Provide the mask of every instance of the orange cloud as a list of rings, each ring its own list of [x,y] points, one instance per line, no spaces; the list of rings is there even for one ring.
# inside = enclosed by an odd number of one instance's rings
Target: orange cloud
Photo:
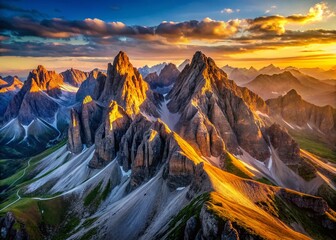
[[[286,24],[290,23],[299,24],[305,24],[310,22],[319,21],[335,16],[335,13],[329,9],[327,4],[323,2],[316,4],[312,7],[311,7],[306,15],[298,14],[291,15],[286,17],[280,15],[259,17],[259,18],[248,20],[249,24],[248,30],[255,32],[273,32],[279,35],[285,33],[286,29],[285,28]]]

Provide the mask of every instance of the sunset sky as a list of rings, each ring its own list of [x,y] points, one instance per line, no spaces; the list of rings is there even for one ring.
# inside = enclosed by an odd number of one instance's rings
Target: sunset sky
[[[91,70],[96,67],[106,69],[107,63],[112,61],[115,55],[121,50],[126,51],[135,66],[152,65],[165,61],[180,64],[185,58],[191,58],[195,51],[200,50],[213,58],[220,67],[227,64],[239,67],[254,66],[258,68],[272,63],[278,66],[317,67],[328,69],[336,65],[336,1],[289,0],[252,0],[230,1],[211,0],[205,1],[159,1],[145,0],[131,1],[127,0],[119,1],[98,0],[92,1],[80,1],[64,0],[54,1],[36,0],[32,1],[2,0],[0,4],[0,75],[15,74],[26,77],[29,70],[35,68],[39,64],[45,65],[48,69],[59,71],[72,67],[84,70]]]

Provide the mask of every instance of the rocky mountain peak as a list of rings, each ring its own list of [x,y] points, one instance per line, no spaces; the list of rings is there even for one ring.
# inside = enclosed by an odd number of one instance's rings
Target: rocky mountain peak
[[[190,59],[188,59],[184,60],[178,67],[178,70],[181,72],[185,67],[186,66],[189,64],[190,64]]]
[[[209,57],[208,57],[200,51],[197,51],[194,55],[191,62],[191,66],[201,66],[199,67],[211,66],[215,65],[215,62]]]
[[[257,159],[264,160],[268,157],[269,153],[267,145],[262,136],[260,127],[252,112],[253,109],[259,109],[262,111],[267,111],[267,107],[264,101],[258,96],[247,89],[238,87],[233,81],[227,79],[227,75],[222,69],[218,68],[213,60],[207,57],[202,52],[196,52],[191,63],[179,76],[173,88],[169,93],[167,97],[170,101],[168,105],[169,110],[173,112],[179,112],[181,117],[178,123],[178,127],[176,131],[196,148],[205,156],[218,156],[223,149],[227,148],[234,153],[238,154],[239,146],[241,146]],[[241,122],[248,122],[250,127],[246,128]]]
[[[292,73],[289,71],[283,71],[285,72],[278,74],[283,76],[286,77],[294,77]]]
[[[160,75],[164,73],[162,72],[169,71],[176,71],[177,69],[176,65],[172,63],[167,64],[162,70],[161,69]]]
[[[0,75],[0,93],[11,91],[19,90],[23,85],[23,84],[17,76],[11,76],[1,77]]]
[[[297,92],[295,89],[290,89],[292,90],[288,91],[284,97],[285,98],[291,100],[302,100],[302,98]]]
[[[38,88],[43,91],[48,91],[48,94],[55,96],[60,94],[59,86],[63,84],[63,77],[59,74],[58,74],[54,71],[48,71],[44,66],[40,65],[38,65],[38,67],[29,73],[29,75],[25,84],[26,85],[30,86],[31,90],[31,92],[35,92],[38,91]]]
[[[45,72],[48,70],[42,65],[38,65],[36,69],[37,72]]]
[[[128,71],[132,71],[133,69],[133,67],[131,63],[130,62],[129,58],[125,52],[122,51],[121,50],[115,58],[113,64],[115,71],[122,75],[126,74]]]
[[[151,89],[152,89],[163,94],[168,93],[171,88],[171,87],[175,82],[180,72],[176,66],[175,64],[170,63],[166,65],[165,65],[163,69],[161,71],[159,75],[155,72],[149,74],[145,77],[145,81],[150,85]]]
[[[155,101],[152,91],[149,88],[148,84],[143,80],[141,75],[135,67],[131,64],[127,55],[123,52],[119,52],[119,53],[114,60],[113,65],[110,64],[108,65],[107,76],[102,92],[100,95],[99,100],[103,102],[106,106],[112,100],[116,101],[120,106],[124,108],[127,113],[132,116],[140,112],[140,107],[145,109],[144,105],[147,105],[146,110],[155,109],[155,107],[150,107],[148,106],[154,103],[148,103]]]
[[[280,73],[281,71],[281,69],[272,64],[269,65],[260,69],[259,72],[263,74],[271,74]]]
[[[257,69],[256,69],[252,66],[248,69],[251,71],[257,71]]]
[[[322,134],[323,140],[329,143],[335,142],[336,130],[335,125],[336,117],[336,110],[330,106],[325,106],[323,107],[317,106],[306,101],[301,97],[296,90],[292,89],[293,90],[288,91],[286,95],[276,98],[267,100],[266,102],[269,107],[271,115],[278,117],[280,117],[290,124],[290,126],[286,125],[288,127],[298,126],[297,131],[305,131],[311,134],[313,133],[318,136]],[[314,129],[320,130],[314,132]]]
[[[97,79],[100,72],[99,69],[94,69],[89,73],[89,77],[96,79]]]
[[[71,68],[67,70],[66,71],[61,73],[64,79],[64,82],[68,83],[76,87],[80,86],[83,81],[86,80],[89,75],[87,72],[83,72],[83,71],[72,68]]]
[[[180,79],[187,80],[185,84],[189,86],[188,88],[191,89],[190,86],[195,86],[195,91],[200,91],[203,93],[209,92],[213,92],[219,83],[227,80],[227,76],[224,71],[217,67],[213,59],[204,55],[201,51],[197,51],[194,55],[190,64],[187,70],[183,72],[190,77],[180,76]],[[190,93],[190,96],[194,93]]]

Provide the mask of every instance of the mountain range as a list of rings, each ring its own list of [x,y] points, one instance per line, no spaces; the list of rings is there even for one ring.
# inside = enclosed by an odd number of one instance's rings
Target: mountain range
[[[306,73],[313,73],[312,69],[304,68],[306,69],[300,69],[292,67],[289,67],[282,69],[271,64],[271,65],[265,67],[258,70],[252,67],[248,69],[244,68],[234,68],[227,65],[221,68],[228,73],[229,78],[234,80],[239,86],[244,86],[255,92],[265,100],[284,95],[293,88],[307,101],[320,106],[330,105],[334,107],[336,106],[336,84],[335,86],[336,73],[333,69],[326,71],[320,69],[315,71],[326,73],[321,75],[322,77],[316,78],[317,74],[313,74],[314,78]],[[326,76],[331,77],[327,79],[323,78]]]
[[[222,69],[227,73],[229,78],[236,81],[238,85],[246,84],[252,80],[257,76],[261,74],[271,75],[294,70],[303,74],[308,75],[312,77],[321,81],[328,81],[336,79],[336,66],[328,70],[326,70],[319,68],[298,68],[290,66],[283,68],[277,67],[271,63],[270,65],[263,67],[258,70],[252,66],[249,68],[243,68],[233,67],[229,65],[225,65]]]
[[[6,146],[0,150],[2,156],[23,156],[41,151],[61,137],[63,131],[67,128],[69,116],[68,111],[68,107],[75,103],[75,97],[78,89],[77,86],[85,79],[88,74],[78,70],[71,69],[59,74],[53,71],[49,71],[40,65],[28,75],[27,80],[23,83],[14,77],[14,81],[10,88],[5,88],[4,92],[0,94],[1,98],[9,96],[0,119],[2,126],[0,130],[0,144]]]
[[[332,106],[319,106],[305,99],[314,94],[332,93],[332,85],[326,84],[295,69],[286,71],[271,66],[258,70],[250,68],[243,73],[255,75],[250,82],[232,80],[211,58],[197,51],[191,61],[187,60],[178,67],[169,63],[136,69],[125,52],[119,52],[112,63],[108,63],[106,73],[97,70],[87,73],[71,69],[59,75],[40,66],[31,72],[22,86],[14,80],[3,80],[12,96],[2,118],[1,145],[9,149],[20,149],[23,141],[31,148],[51,140],[57,140],[44,147],[45,151],[31,158],[2,160],[2,178],[0,182],[0,225],[2,238],[41,239],[49,238],[68,239],[333,239],[336,228],[336,170],[335,166],[336,112]],[[272,94],[274,88],[281,94]],[[37,142],[34,146],[29,138]]]

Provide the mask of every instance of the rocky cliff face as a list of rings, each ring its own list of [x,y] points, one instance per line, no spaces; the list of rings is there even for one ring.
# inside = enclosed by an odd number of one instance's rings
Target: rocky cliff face
[[[141,114],[137,114],[139,115],[136,115],[127,131],[126,132],[121,141],[121,149],[119,162],[123,167],[124,171],[128,171],[131,168],[136,156],[138,148],[142,141],[144,135],[146,131],[150,128],[151,124],[151,122],[145,117]]]
[[[101,78],[106,78],[106,74],[96,69],[95,69],[91,71],[86,79],[81,83],[79,88],[76,94],[76,101],[80,101],[79,102],[83,101],[84,98],[89,95],[95,98],[96,99],[98,99],[94,97],[95,95],[95,89],[98,84],[101,80]]]
[[[177,131],[203,153],[206,157],[212,155],[217,157],[225,145],[228,150],[234,153],[239,153],[239,145],[259,160],[265,160],[269,155],[267,144],[262,134],[263,126],[255,116],[252,110],[269,111],[263,100],[255,94],[246,89],[236,86],[233,81],[228,80],[226,74],[220,69],[216,65],[212,59],[207,57],[198,51],[194,56],[191,64],[184,69],[177,80],[172,90],[167,97],[170,101],[168,107],[171,111],[180,113],[181,117],[179,122]],[[213,149],[209,149],[211,145]]]
[[[178,67],[178,69],[181,73],[185,67],[189,64],[190,64],[191,60],[190,62],[190,59],[188,59],[184,60]]]
[[[303,159],[300,154],[300,149],[298,144],[294,140],[288,133],[285,128],[282,127],[278,124],[273,124],[270,128],[266,129],[269,136],[270,142],[276,151],[282,161],[294,171],[308,181],[315,177],[316,177],[316,169],[308,162]]]
[[[84,142],[90,146],[93,142],[92,136],[95,135],[94,143],[96,144],[96,152],[94,158],[89,165],[92,167],[100,167],[114,159],[119,149],[121,138],[125,133],[131,122],[131,118],[135,119],[135,116],[142,111],[146,114],[153,115],[158,115],[156,107],[160,99],[159,95],[152,92],[149,88],[147,83],[143,81],[141,76],[129,61],[129,59],[125,53],[120,52],[116,57],[113,63],[108,65],[107,75],[106,79],[104,74],[98,74],[93,96],[93,98],[85,98],[82,106],[80,110],[82,118],[82,123],[86,140]],[[105,109],[103,114],[99,111],[97,105],[93,99],[96,99],[103,104]]]
[[[68,149],[72,152],[76,154],[80,153],[83,148],[84,143],[88,148],[94,143],[95,139],[95,134],[97,130],[101,123],[102,119],[103,110],[102,109],[90,95],[87,95],[83,100],[80,106],[76,107],[71,110],[71,114],[70,122],[68,130]]]
[[[62,77],[63,75],[64,82],[68,83],[73,86],[78,87],[82,84],[82,82],[88,78],[89,74],[89,73],[79,70],[71,68],[71,69],[66,70],[66,71],[61,73]]]
[[[81,116],[81,121],[83,128],[83,133],[84,141],[83,141],[88,147],[92,145],[94,142],[94,137],[95,133],[101,122],[102,114],[102,110],[92,98],[89,94],[84,99],[82,103]]]
[[[120,143],[123,136],[127,130],[130,124],[131,119],[128,115],[125,110],[114,101],[113,100],[110,104],[104,121],[97,130],[95,134],[95,145],[96,143],[95,153],[93,158],[90,162],[90,167],[97,168],[104,166],[115,158],[117,153],[120,149]]]
[[[156,72],[148,74],[145,79],[146,83],[147,81],[151,88],[151,89],[155,90],[156,89],[162,93],[168,93],[169,89],[170,86],[175,83],[176,80],[180,72],[173,63],[169,63],[162,69],[159,75]],[[166,88],[167,89],[162,89],[162,88]]]
[[[0,121],[8,105],[11,100],[20,89],[22,88],[23,84],[16,76],[12,77],[13,76],[9,76],[2,78],[0,75],[0,103],[1,101],[0,110]]]
[[[107,71],[107,76],[102,93],[99,97],[99,101],[101,101],[104,103],[108,103],[112,100],[116,101],[119,105],[123,107],[129,116],[133,116],[140,112],[140,110],[146,111],[152,115],[156,116],[158,115],[155,110],[155,105],[158,100],[158,96],[154,94],[149,88],[148,84],[142,79],[142,77],[135,67],[134,68],[130,62],[128,56],[124,52],[120,52],[114,59],[113,65],[109,64]]]
[[[36,69],[31,72],[20,91],[12,98],[4,114],[3,120],[4,124],[14,118],[18,117],[20,122],[26,125],[33,121],[35,117],[42,119],[49,123],[54,121],[55,114],[64,103],[71,100],[69,94],[64,92],[62,89],[64,82],[63,76],[53,71],[49,71],[40,64]],[[63,96],[69,99],[64,101],[60,99]]]
[[[159,75],[155,72],[151,73],[149,73],[145,78],[144,80],[150,85],[158,82],[159,80]],[[153,90],[152,86],[151,87]]]
[[[1,127],[0,130],[0,145],[7,145],[2,154],[7,154],[14,157],[21,157],[39,153],[46,148],[49,144],[53,144],[66,134],[65,130],[67,126],[69,117],[69,112],[67,106],[72,103],[74,93],[65,91],[63,87],[63,77],[55,72],[46,70],[43,66],[39,65],[36,69],[29,73],[28,77],[21,88],[11,99],[0,120]]]
[[[13,213],[12,212],[8,212],[5,216],[0,218],[0,233],[1,239],[13,239],[28,240],[29,238],[24,224],[17,221]]]
[[[330,106],[320,107],[307,102],[293,89],[285,95],[274,99],[270,99],[266,101],[271,111],[271,114],[281,118],[294,126],[308,130],[313,128],[329,136],[335,140],[336,136],[336,110]]]
[[[72,152],[76,154],[81,152],[83,148],[82,137],[82,131],[80,119],[79,115],[75,109],[73,109],[72,108],[70,117],[71,116],[70,120],[71,120],[68,131],[68,149]]]
[[[62,78],[54,72],[49,72],[42,66],[38,66],[38,68],[30,73],[26,81],[21,89],[13,98],[10,102],[5,113],[3,119],[4,124],[17,116],[22,124],[28,124],[36,117],[42,118],[49,122],[51,121],[59,107],[56,101],[55,101],[48,96],[56,97],[60,95],[61,91],[58,86],[62,82]]]

